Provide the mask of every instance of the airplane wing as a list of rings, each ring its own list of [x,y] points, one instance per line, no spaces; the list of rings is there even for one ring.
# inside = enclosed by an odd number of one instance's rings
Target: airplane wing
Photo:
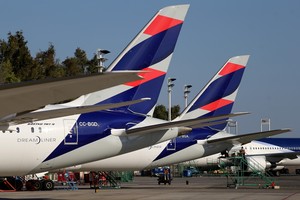
[[[224,123],[227,118],[241,115],[248,114],[248,112],[237,112],[239,113],[234,113],[210,117],[201,118],[185,120],[167,122],[159,124],[152,125],[136,128],[134,128],[126,130],[126,133],[130,135],[131,134],[145,134],[153,132],[158,131],[164,130],[176,127],[188,128],[185,130],[192,130],[192,128],[199,128],[217,124],[220,123]]]
[[[245,144],[251,142],[252,140],[256,140],[279,134],[291,131],[291,129],[278,129],[276,130],[268,131],[252,133],[239,135],[231,136],[227,137],[217,138],[208,139],[207,142],[208,143],[210,144],[213,143],[225,142],[235,144]]]
[[[140,99],[131,101],[127,101],[119,103],[108,104],[98,105],[83,106],[75,107],[64,108],[52,110],[40,111],[22,114],[18,115],[11,119],[6,121],[0,122],[0,126],[4,127],[8,127],[9,124],[17,124],[35,121],[65,116],[85,113],[92,112],[109,109],[121,107],[135,104],[148,100],[150,100],[150,98],[142,98]]]
[[[124,71],[120,72],[112,72],[86,76],[81,76],[48,80],[35,81],[31,82],[23,83],[0,85],[0,119],[1,119],[12,114],[31,111],[42,107],[46,105],[68,100],[74,99],[84,94],[90,93],[128,82],[143,79],[138,74],[138,72],[131,72]]]
[[[266,160],[272,163],[278,163],[283,160],[287,158],[292,160],[295,159],[299,158],[300,152],[296,152],[290,151],[292,152],[288,152],[272,153],[266,153],[265,155],[265,153],[254,155],[249,155],[254,157],[257,156],[262,156],[262,155],[266,157]]]
[[[300,155],[300,153],[298,152],[281,152],[283,153],[278,153],[266,154],[265,157],[266,155],[266,160],[270,162],[279,162],[284,159],[287,158],[291,159],[295,159],[298,158],[297,155]]]

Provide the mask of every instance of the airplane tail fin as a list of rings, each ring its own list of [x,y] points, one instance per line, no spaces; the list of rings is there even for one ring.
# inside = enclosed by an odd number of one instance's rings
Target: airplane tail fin
[[[139,99],[142,97],[147,97],[152,99],[146,103],[142,103],[125,107],[125,108],[138,113],[146,114],[150,112],[157,102],[158,97],[173,54],[174,49],[184,20],[189,7],[189,5],[177,5],[175,6],[171,6],[161,9],[118,56],[107,69],[107,72],[126,71],[140,71],[139,75],[143,77],[143,79],[138,81],[130,82],[111,88],[90,94],[85,100],[85,104],[93,104],[114,103]]]
[[[181,114],[176,120],[194,119],[195,118],[214,116],[220,115],[227,114],[231,113],[233,105],[237,95],[238,90],[243,74],[245,68],[249,59],[249,55],[243,55],[230,58],[201,91],[197,95],[185,109]],[[217,130],[222,130],[226,127],[226,123],[216,125],[212,127]]]

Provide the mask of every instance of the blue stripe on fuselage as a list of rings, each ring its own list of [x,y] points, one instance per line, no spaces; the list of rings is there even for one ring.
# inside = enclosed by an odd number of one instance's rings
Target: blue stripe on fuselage
[[[166,148],[165,146],[164,150],[152,161],[156,161],[160,159],[164,159],[163,158],[173,154],[174,153],[176,153],[184,149],[197,143],[197,141],[195,140],[193,140],[189,138],[185,138],[177,137],[176,140],[176,150],[168,150],[167,146]]]
[[[185,137],[177,137],[175,141],[176,144],[175,145],[176,149],[174,150],[168,150],[168,147],[165,147],[164,150],[153,160],[155,161],[171,155],[180,151],[193,145],[197,143],[197,140],[207,139],[208,137],[213,135],[217,133],[218,131],[216,130],[204,128],[200,128],[198,129],[193,129],[191,133],[187,134],[188,137],[184,136]]]
[[[101,112],[96,112],[84,114],[81,115],[77,121],[78,127],[78,144],[66,145],[63,140],[58,146],[44,161],[47,161],[79,148],[86,145],[101,139],[111,134],[110,129],[118,129],[125,128],[128,122],[138,123],[144,120],[145,118],[144,116],[127,113],[123,112],[105,111],[99,111]],[[87,126],[80,126],[80,124],[91,122],[92,122],[91,126],[85,125]],[[98,126],[93,126],[96,124],[93,122],[97,122]],[[63,134],[65,133],[60,133]]]
[[[175,145],[176,149],[174,150],[168,150],[166,146],[164,149],[154,161],[157,160],[161,159],[179,151],[189,147],[197,143],[197,140],[203,140],[219,132],[219,130],[223,130],[226,126],[227,124],[225,121],[225,123],[212,126],[205,128],[195,128],[188,134],[186,135],[189,137],[177,137],[175,141]],[[207,114],[203,116],[201,116],[201,118],[205,117],[222,115],[223,114],[227,114],[231,112],[233,105],[233,103],[232,103],[225,106]]]
[[[258,140],[258,141],[271,144],[272,145],[274,145],[279,146],[284,148],[300,147],[300,138],[265,138]],[[299,153],[300,149],[298,148],[294,150],[292,149],[289,150],[298,151]]]

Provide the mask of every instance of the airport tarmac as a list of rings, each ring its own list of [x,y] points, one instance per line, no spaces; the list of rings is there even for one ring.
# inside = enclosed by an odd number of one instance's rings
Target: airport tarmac
[[[126,183],[122,183],[120,189],[97,189],[99,190],[90,189],[88,185],[80,185],[78,190],[56,189],[52,191],[37,191],[33,192],[29,191],[11,192],[0,192],[0,200],[24,199],[45,200],[61,200],[68,199],[77,200],[88,199],[95,200],[93,199],[126,200],[145,200],[164,199],[180,200],[184,199],[188,200],[195,199],[210,199],[219,200],[236,199],[251,200],[255,199],[272,200],[300,200],[300,176],[285,176],[277,177],[275,180],[276,185],[280,186],[280,189],[261,189],[257,187],[239,187],[238,189],[232,188],[227,188],[227,180],[225,177],[213,176],[200,176],[202,177],[180,178],[174,178],[171,185],[158,185],[156,177],[135,177],[133,182]]]

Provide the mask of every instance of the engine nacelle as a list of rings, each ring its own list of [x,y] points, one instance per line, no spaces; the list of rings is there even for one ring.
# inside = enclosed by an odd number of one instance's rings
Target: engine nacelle
[[[266,157],[264,156],[248,156],[246,157],[247,163],[247,170],[251,172],[255,171],[259,171],[264,172],[272,166],[270,162],[266,161]]]
[[[110,129],[111,134],[117,136],[127,135],[126,134],[126,130],[124,129]]]
[[[273,171],[278,171],[283,169],[285,167],[283,166],[278,166],[275,164],[273,165],[276,165],[272,168],[269,168]]]

